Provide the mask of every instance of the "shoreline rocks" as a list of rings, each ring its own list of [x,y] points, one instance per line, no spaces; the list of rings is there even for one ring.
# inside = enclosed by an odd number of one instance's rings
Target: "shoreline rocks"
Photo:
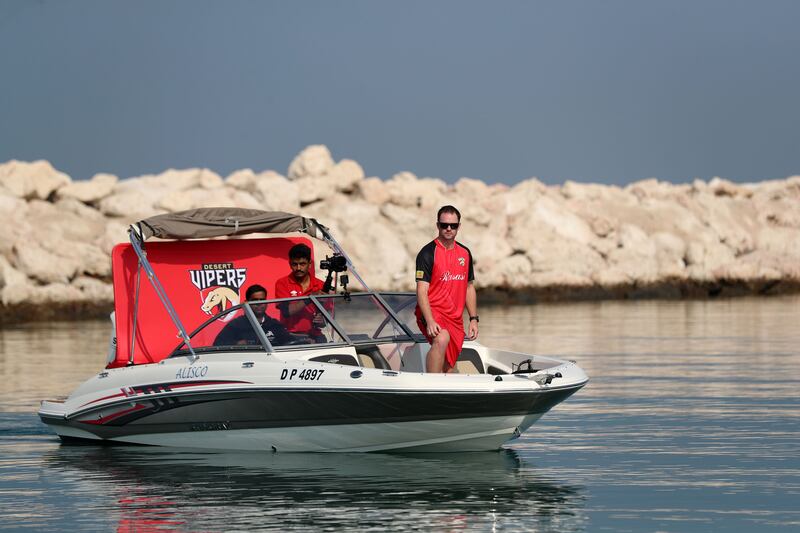
[[[96,174],[91,180],[75,181],[45,161],[0,163],[0,324],[39,319],[97,317],[110,312],[113,300],[109,254],[115,243],[127,241],[126,225],[153,214],[205,206],[229,206],[288,211],[316,218],[331,230],[374,290],[413,290],[414,258],[418,250],[435,236],[435,215],[439,205],[455,204],[463,213],[460,241],[472,250],[481,302],[523,303],[578,299],[663,298],[699,298],[800,292],[800,176],[740,185],[719,178],[677,185],[649,178],[623,187],[570,182],[550,187],[532,177],[511,187],[463,177],[451,186],[439,179],[401,172],[387,180],[367,176],[356,160],[335,161],[325,145],[307,147],[291,162],[287,172],[239,170],[224,178],[207,169],[166,170],[160,174],[121,179],[109,174]]]

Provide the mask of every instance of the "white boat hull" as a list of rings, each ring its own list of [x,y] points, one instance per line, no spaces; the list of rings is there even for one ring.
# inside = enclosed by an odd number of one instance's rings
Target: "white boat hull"
[[[534,375],[447,375],[389,371],[307,361],[281,361],[271,358],[255,362],[225,355],[188,363],[182,359],[109,371],[89,380],[65,402],[43,402],[39,415],[64,441],[73,439],[201,449],[266,452],[479,451],[497,449],[523,432],[543,414],[582,387],[588,379],[580,368],[567,361],[548,370],[561,376],[546,384]],[[322,378],[298,380],[289,377],[302,375]]]

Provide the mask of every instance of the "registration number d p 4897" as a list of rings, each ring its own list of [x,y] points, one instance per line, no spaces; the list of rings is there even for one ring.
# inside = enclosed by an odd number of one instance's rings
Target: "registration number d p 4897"
[[[320,379],[325,370],[323,369],[305,369],[301,370],[295,369],[282,369],[280,379],[283,380],[294,380],[294,379],[306,381],[315,381]]]

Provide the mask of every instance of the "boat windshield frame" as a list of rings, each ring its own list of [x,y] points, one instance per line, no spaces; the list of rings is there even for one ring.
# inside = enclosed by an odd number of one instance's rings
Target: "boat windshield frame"
[[[308,295],[285,298],[277,298],[244,302],[229,308],[209,318],[187,335],[189,342],[182,340],[170,353],[167,358],[184,356],[196,353],[243,351],[255,351],[271,354],[278,352],[314,349],[332,347],[370,345],[398,342],[418,343],[423,339],[422,335],[411,330],[381,295],[417,297],[414,293],[364,291],[345,294]],[[325,319],[327,326],[331,326],[341,340],[322,343],[294,344],[274,346],[270,343],[251,308],[252,304],[277,304],[308,300],[312,302]],[[340,300],[349,302],[353,299],[369,298],[384,311],[386,315],[376,330],[376,333],[390,326],[398,335],[376,338],[350,338],[363,335],[348,331],[331,314],[325,303],[332,300]],[[236,313],[239,309],[243,309],[260,343],[253,345],[222,346],[197,347],[190,344],[192,338],[201,331],[225,314]],[[408,306],[404,304],[398,311]]]

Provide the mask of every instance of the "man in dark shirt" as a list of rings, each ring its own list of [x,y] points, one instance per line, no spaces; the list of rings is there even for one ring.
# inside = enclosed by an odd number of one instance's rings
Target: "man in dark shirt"
[[[214,346],[259,345],[260,341],[251,323],[245,314],[234,319],[222,329],[215,339]],[[280,346],[290,341],[292,337],[282,324],[266,314],[267,303],[255,303],[249,305],[266,336],[272,346]],[[246,292],[246,301],[252,301],[267,300],[267,290],[260,285],[256,284],[249,287]]]

